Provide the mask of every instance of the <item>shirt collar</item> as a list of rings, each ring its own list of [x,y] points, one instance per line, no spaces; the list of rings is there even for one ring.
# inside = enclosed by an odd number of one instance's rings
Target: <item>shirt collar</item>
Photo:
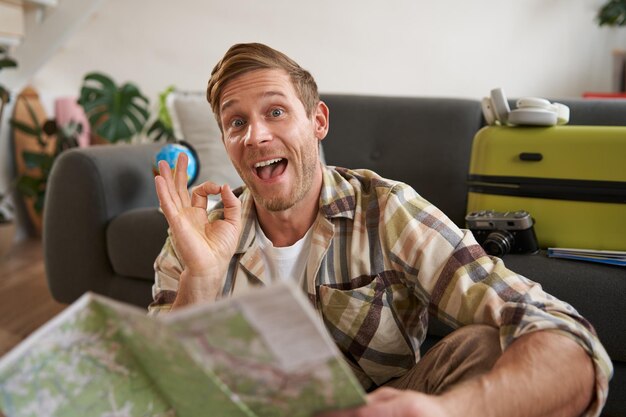
[[[355,214],[356,198],[353,185],[348,180],[351,176],[351,172],[344,168],[325,166],[323,169],[323,184],[320,197],[320,210],[322,214],[328,218],[338,218],[343,217],[353,219]]]
[[[323,166],[323,181],[319,204],[322,215],[329,219],[334,218],[344,218],[353,219],[355,214],[356,200],[354,188],[347,179],[351,177],[351,172],[344,168],[340,168],[329,166]],[[255,230],[256,212],[253,198],[248,188],[244,186],[234,191],[240,200],[242,205],[242,224],[243,230],[241,235],[236,253],[242,253],[247,251],[251,247],[255,240],[256,234]]]

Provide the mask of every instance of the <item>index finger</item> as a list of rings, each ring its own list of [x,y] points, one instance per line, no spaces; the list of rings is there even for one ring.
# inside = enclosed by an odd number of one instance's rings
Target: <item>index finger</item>
[[[189,204],[189,194],[187,188],[188,177],[187,173],[188,159],[187,155],[182,151],[178,156],[174,171],[174,182],[175,188],[183,205]]]
[[[205,209],[207,208],[208,200],[208,195],[215,195],[220,194],[221,190],[220,186],[210,181],[206,181],[193,189],[192,194],[191,200],[192,206]]]

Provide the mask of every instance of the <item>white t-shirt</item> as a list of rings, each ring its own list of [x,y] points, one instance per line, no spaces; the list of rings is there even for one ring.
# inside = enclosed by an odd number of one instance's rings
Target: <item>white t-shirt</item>
[[[256,224],[256,231],[258,243],[266,270],[272,282],[280,280],[286,281],[290,280],[296,283],[301,283],[303,281],[311,245],[313,227],[310,228],[303,237],[291,246],[285,247],[274,247],[271,241],[265,235],[257,221]]]

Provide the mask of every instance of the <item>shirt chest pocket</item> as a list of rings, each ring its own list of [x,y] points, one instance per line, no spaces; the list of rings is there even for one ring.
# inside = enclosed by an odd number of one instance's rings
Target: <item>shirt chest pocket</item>
[[[392,307],[393,293],[381,275],[376,275],[363,281],[371,281],[365,285],[347,290],[334,288],[324,285],[319,286],[320,305],[326,326],[341,350],[350,358],[378,385],[403,374],[415,365],[416,358],[414,350],[402,329],[402,325]]]

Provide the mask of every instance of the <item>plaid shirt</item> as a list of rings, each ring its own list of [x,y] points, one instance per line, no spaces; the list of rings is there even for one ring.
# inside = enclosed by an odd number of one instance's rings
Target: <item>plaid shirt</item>
[[[550,329],[569,336],[583,347],[593,359],[596,373],[596,397],[586,415],[598,415],[606,400],[612,364],[591,325],[569,305],[545,293],[540,285],[508,270],[500,259],[486,255],[469,231],[457,228],[443,213],[405,184],[384,179],[370,171],[325,167],[318,216],[313,226],[313,237],[303,286],[336,343],[352,364],[357,376],[367,390],[403,374],[420,359],[419,348],[426,336],[429,313],[454,328],[473,323],[486,324],[500,329],[501,345],[505,348],[521,335],[540,330]],[[237,193],[242,203],[243,230],[236,252],[229,265],[222,296],[241,293],[256,286],[270,284],[271,277],[266,276],[260,251],[255,241],[255,211],[252,195],[241,188]],[[154,301],[150,307],[151,315],[169,309],[175,296],[183,266],[169,238],[155,263]],[[218,207],[208,215],[210,220],[223,217],[222,209]]]

